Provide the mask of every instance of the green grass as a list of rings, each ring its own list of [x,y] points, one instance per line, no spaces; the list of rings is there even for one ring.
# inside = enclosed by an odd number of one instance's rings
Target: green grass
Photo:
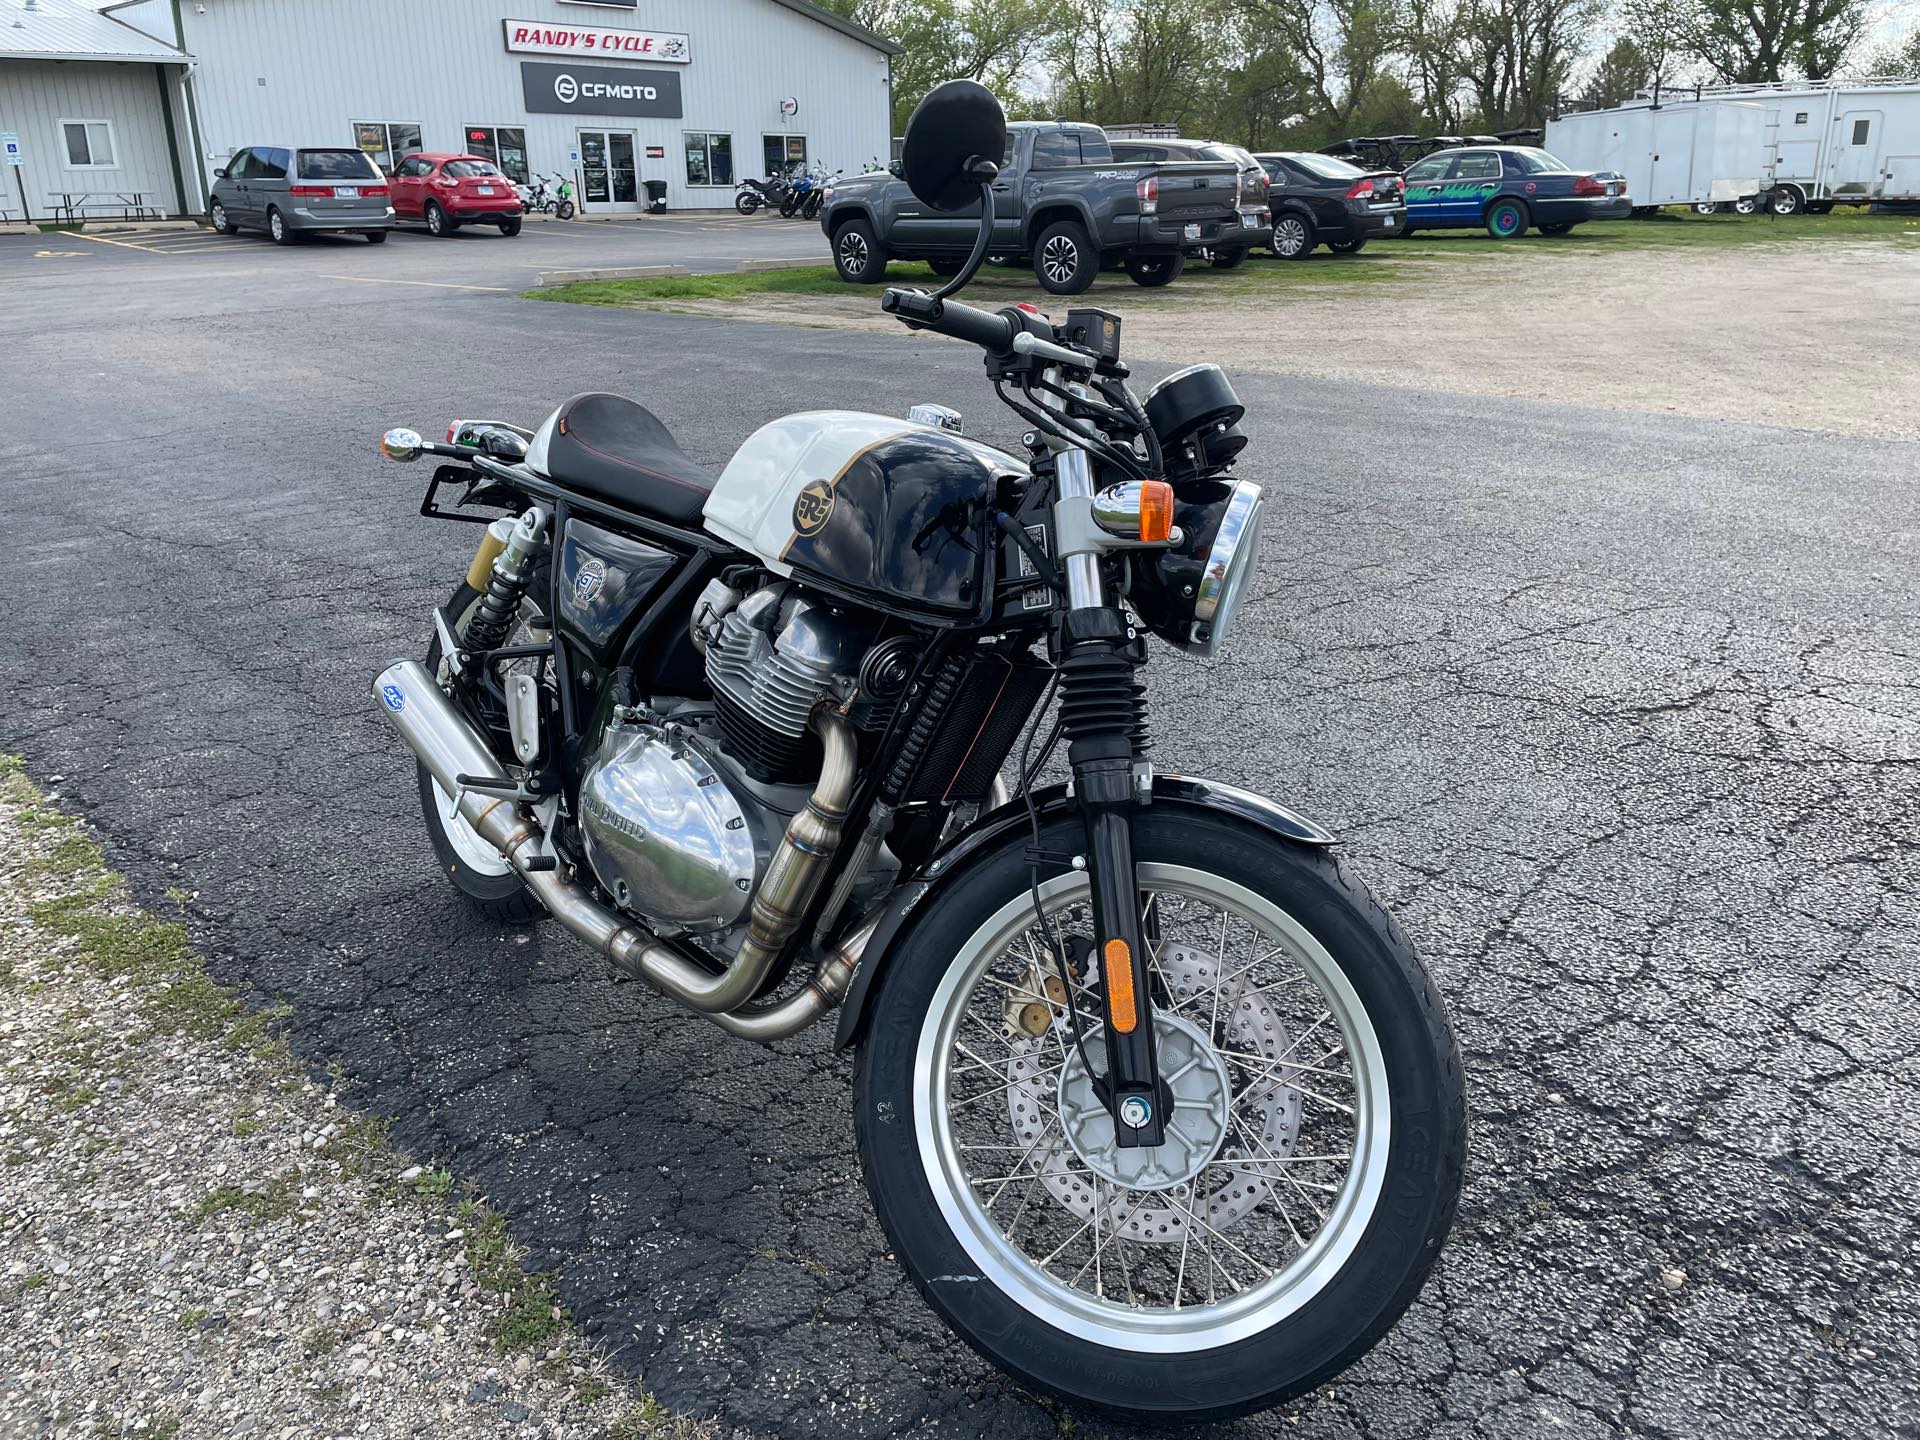
[[[1120,270],[1104,270],[1089,295],[1155,306],[1278,295],[1303,289],[1343,291],[1432,279],[1440,266],[1462,257],[1496,254],[1514,259],[1616,253],[1653,249],[1714,248],[1775,244],[1895,241],[1904,233],[1920,236],[1920,216],[1877,216],[1849,209],[1824,216],[1700,216],[1686,210],[1668,210],[1650,218],[1587,223],[1560,237],[1532,232],[1518,240],[1496,241],[1479,230],[1421,231],[1411,238],[1374,239],[1361,255],[1338,256],[1321,249],[1304,262],[1283,262],[1260,253],[1229,272],[1193,260],[1173,286],[1158,291],[1136,287]],[[853,315],[878,313],[880,287],[854,286],[841,281],[829,265],[789,270],[584,282],[529,292],[526,298],[607,306],[671,304],[676,301],[732,301],[760,295],[817,296],[842,303],[820,307]],[[981,305],[1029,300],[1056,311],[1081,301],[1045,294],[1026,267],[985,266],[967,290],[968,300]],[[894,262],[887,271],[886,283],[930,288],[941,282],[924,263]]]

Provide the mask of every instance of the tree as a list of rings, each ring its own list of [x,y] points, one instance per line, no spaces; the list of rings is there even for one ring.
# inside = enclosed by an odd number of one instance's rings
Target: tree
[[[1865,74],[1885,76],[1920,76],[1920,26],[1916,26],[1903,40],[1880,48],[1868,57],[1863,68]]]
[[[1834,75],[1859,43],[1866,23],[1866,0],[1691,0],[1679,7],[1677,27],[1682,45],[1722,80],[1733,83],[1758,83],[1796,77],[1823,79]]]
[[[1368,86],[1386,69],[1404,26],[1406,0],[1244,0],[1247,24],[1268,30],[1276,47],[1291,53],[1314,101],[1312,118],[1338,131],[1348,126]]]
[[[1058,29],[1063,0],[821,0],[827,8],[906,47],[893,61],[894,129],[898,133],[925,92],[946,79],[962,77],[980,81],[1007,99],[1017,94],[1022,73]]]
[[[1653,84],[1656,77],[1655,66],[1647,51],[1632,37],[1622,37],[1616,41],[1596,65],[1585,86],[1585,99],[1593,105],[1604,109],[1616,106],[1633,97],[1636,92]]]
[[[1154,121],[1205,131],[1214,122],[1235,56],[1231,16],[1220,0],[1068,0],[1059,16],[1062,22],[1047,53],[1052,81],[1049,92],[1058,115],[1103,124]]]

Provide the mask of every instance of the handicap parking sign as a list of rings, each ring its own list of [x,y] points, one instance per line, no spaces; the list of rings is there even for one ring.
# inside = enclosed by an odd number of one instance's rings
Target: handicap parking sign
[[[18,166],[23,163],[23,155],[19,139],[16,133],[9,132],[0,135],[0,149],[4,149],[7,162],[11,165]]]

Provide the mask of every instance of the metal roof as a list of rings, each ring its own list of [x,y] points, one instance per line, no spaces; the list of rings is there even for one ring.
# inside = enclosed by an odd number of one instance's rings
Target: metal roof
[[[110,62],[184,62],[188,57],[180,51],[76,0],[0,0],[0,60],[15,59],[67,60]]]

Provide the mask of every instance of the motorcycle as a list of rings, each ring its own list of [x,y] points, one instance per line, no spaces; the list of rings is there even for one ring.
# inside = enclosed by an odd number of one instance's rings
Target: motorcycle
[[[395,428],[380,443],[390,460],[438,459],[420,513],[485,523],[468,573],[434,615],[424,659],[396,659],[375,677],[372,699],[415,757],[423,822],[443,876],[492,921],[554,920],[617,966],[737,1038],[772,1043],[834,1015],[836,1048],[853,1050],[854,1137],[876,1214],[919,1293],[959,1336],[1030,1389],[1135,1420],[1187,1423],[1244,1414],[1304,1393],[1364,1354],[1409,1306],[1436,1260],[1460,1193],[1465,1126],[1460,1063],[1440,1001],[1405,936],[1337,859],[1328,832],[1276,801],[1186,772],[1150,759],[1144,666],[1151,642],[1210,657],[1232,636],[1249,592],[1267,503],[1260,485],[1236,476],[1245,407],[1218,366],[1190,365],[1136,396],[1121,351],[1121,316],[1083,305],[1055,323],[1028,305],[985,311],[955,299],[986,258],[1006,118],[983,86],[951,80],[926,96],[905,132],[904,177],[930,211],[982,207],[971,257],[939,290],[888,289],[881,308],[907,326],[976,345],[989,383],[1025,427],[1019,455],[969,437],[952,409],[917,405],[907,419],[830,408],[775,419],[748,438],[718,476],[691,460],[649,409],[611,393],[575,395],[532,429],[502,420],[455,420],[444,444]],[[1039,779],[1064,744],[1068,781]]]
[[[786,192],[779,202],[779,212],[783,218],[792,218],[804,209],[810,198],[815,196],[820,184],[820,174],[817,163],[814,169],[805,170],[790,176]],[[817,199],[814,206],[817,214]]]
[[[831,192],[833,186],[841,177],[844,172],[825,173],[823,169],[814,179],[813,185],[809,190],[800,209],[801,218],[810,221],[816,221],[825,199]]]
[[[552,215],[563,221],[572,219],[576,211],[571,183],[565,178],[557,175],[550,181],[547,176],[535,174],[532,185],[525,192],[522,199],[523,213],[529,213],[535,210]]]
[[[765,181],[747,178],[739,182],[735,199],[735,208],[742,216],[750,216],[762,208],[777,207],[785,195],[788,183],[786,176],[772,176]]]

